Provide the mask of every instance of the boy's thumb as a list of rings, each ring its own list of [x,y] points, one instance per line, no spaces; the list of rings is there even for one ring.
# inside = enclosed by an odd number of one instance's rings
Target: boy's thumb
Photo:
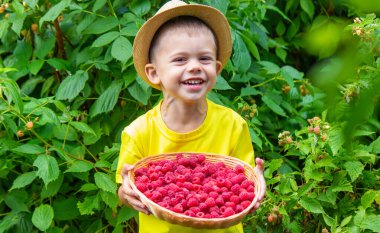
[[[135,167],[132,165],[128,164],[124,164],[121,171],[121,175],[127,175],[129,171],[133,169]]]

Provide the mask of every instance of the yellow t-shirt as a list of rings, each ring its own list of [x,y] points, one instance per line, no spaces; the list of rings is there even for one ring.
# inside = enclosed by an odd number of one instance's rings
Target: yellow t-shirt
[[[165,124],[161,116],[160,104],[156,106],[145,114],[139,117],[123,130],[121,140],[121,146],[116,175],[116,183],[122,183],[122,178],[120,174],[123,164],[133,164],[142,158],[146,156],[166,153],[185,152],[195,152],[219,154],[233,156],[242,160],[254,166],[254,154],[247,123],[239,114],[230,109],[207,100],[207,115],[202,125],[193,131],[186,133],[177,133],[169,129]],[[158,219],[151,215],[146,215],[140,212],[139,215],[139,233],[146,233],[242,233],[243,231],[241,223],[226,229],[209,230],[201,229],[196,229],[168,223]]]

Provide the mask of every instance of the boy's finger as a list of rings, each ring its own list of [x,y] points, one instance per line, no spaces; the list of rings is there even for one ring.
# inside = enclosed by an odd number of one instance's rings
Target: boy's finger
[[[126,164],[124,164],[121,171],[121,175],[124,176],[122,175],[127,175],[129,171],[133,169],[134,167],[134,165]]]

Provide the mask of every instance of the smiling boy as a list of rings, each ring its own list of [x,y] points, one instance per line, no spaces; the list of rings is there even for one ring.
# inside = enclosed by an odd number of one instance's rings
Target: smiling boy
[[[223,14],[214,8],[208,6],[195,4],[187,4],[181,1],[174,0],[167,3],[150,19],[140,29],[135,39],[133,55],[135,68],[141,77],[151,86],[163,92],[163,99],[157,106],[138,118],[123,130],[121,146],[116,179],[118,183],[122,183],[118,191],[119,199],[124,203],[139,211],[139,233],[146,233],[151,232],[158,233],[171,232],[176,233],[199,232],[243,232],[241,223],[225,229],[208,230],[204,229],[196,229],[168,223],[152,216],[146,206],[142,204],[138,196],[131,188],[126,176],[132,165],[142,158],[151,155],[182,152],[194,152],[220,154],[236,157],[254,166],[254,154],[247,124],[242,117],[231,109],[216,104],[207,99],[207,94],[214,86],[218,75],[230,57],[232,46],[230,30],[227,20]],[[259,180],[265,188],[265,182],[263,176],[263,161],[257,158],[255,168],[260,175]],[[265,189],[261,193],[257,193],[259,201],[253,210],[257,209],[265,193]]]

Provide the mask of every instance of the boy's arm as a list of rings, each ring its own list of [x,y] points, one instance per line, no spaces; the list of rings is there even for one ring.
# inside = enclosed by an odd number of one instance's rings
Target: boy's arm
[[[122,179],[121,172],[124,164],[128,164],[133,165],[143,157],[137,144],[133,138],[128,134],[127,130],[123,130],[121,137],[121,145],[119,155],[117,168],[116,175],[116,183],[122,183]]]

